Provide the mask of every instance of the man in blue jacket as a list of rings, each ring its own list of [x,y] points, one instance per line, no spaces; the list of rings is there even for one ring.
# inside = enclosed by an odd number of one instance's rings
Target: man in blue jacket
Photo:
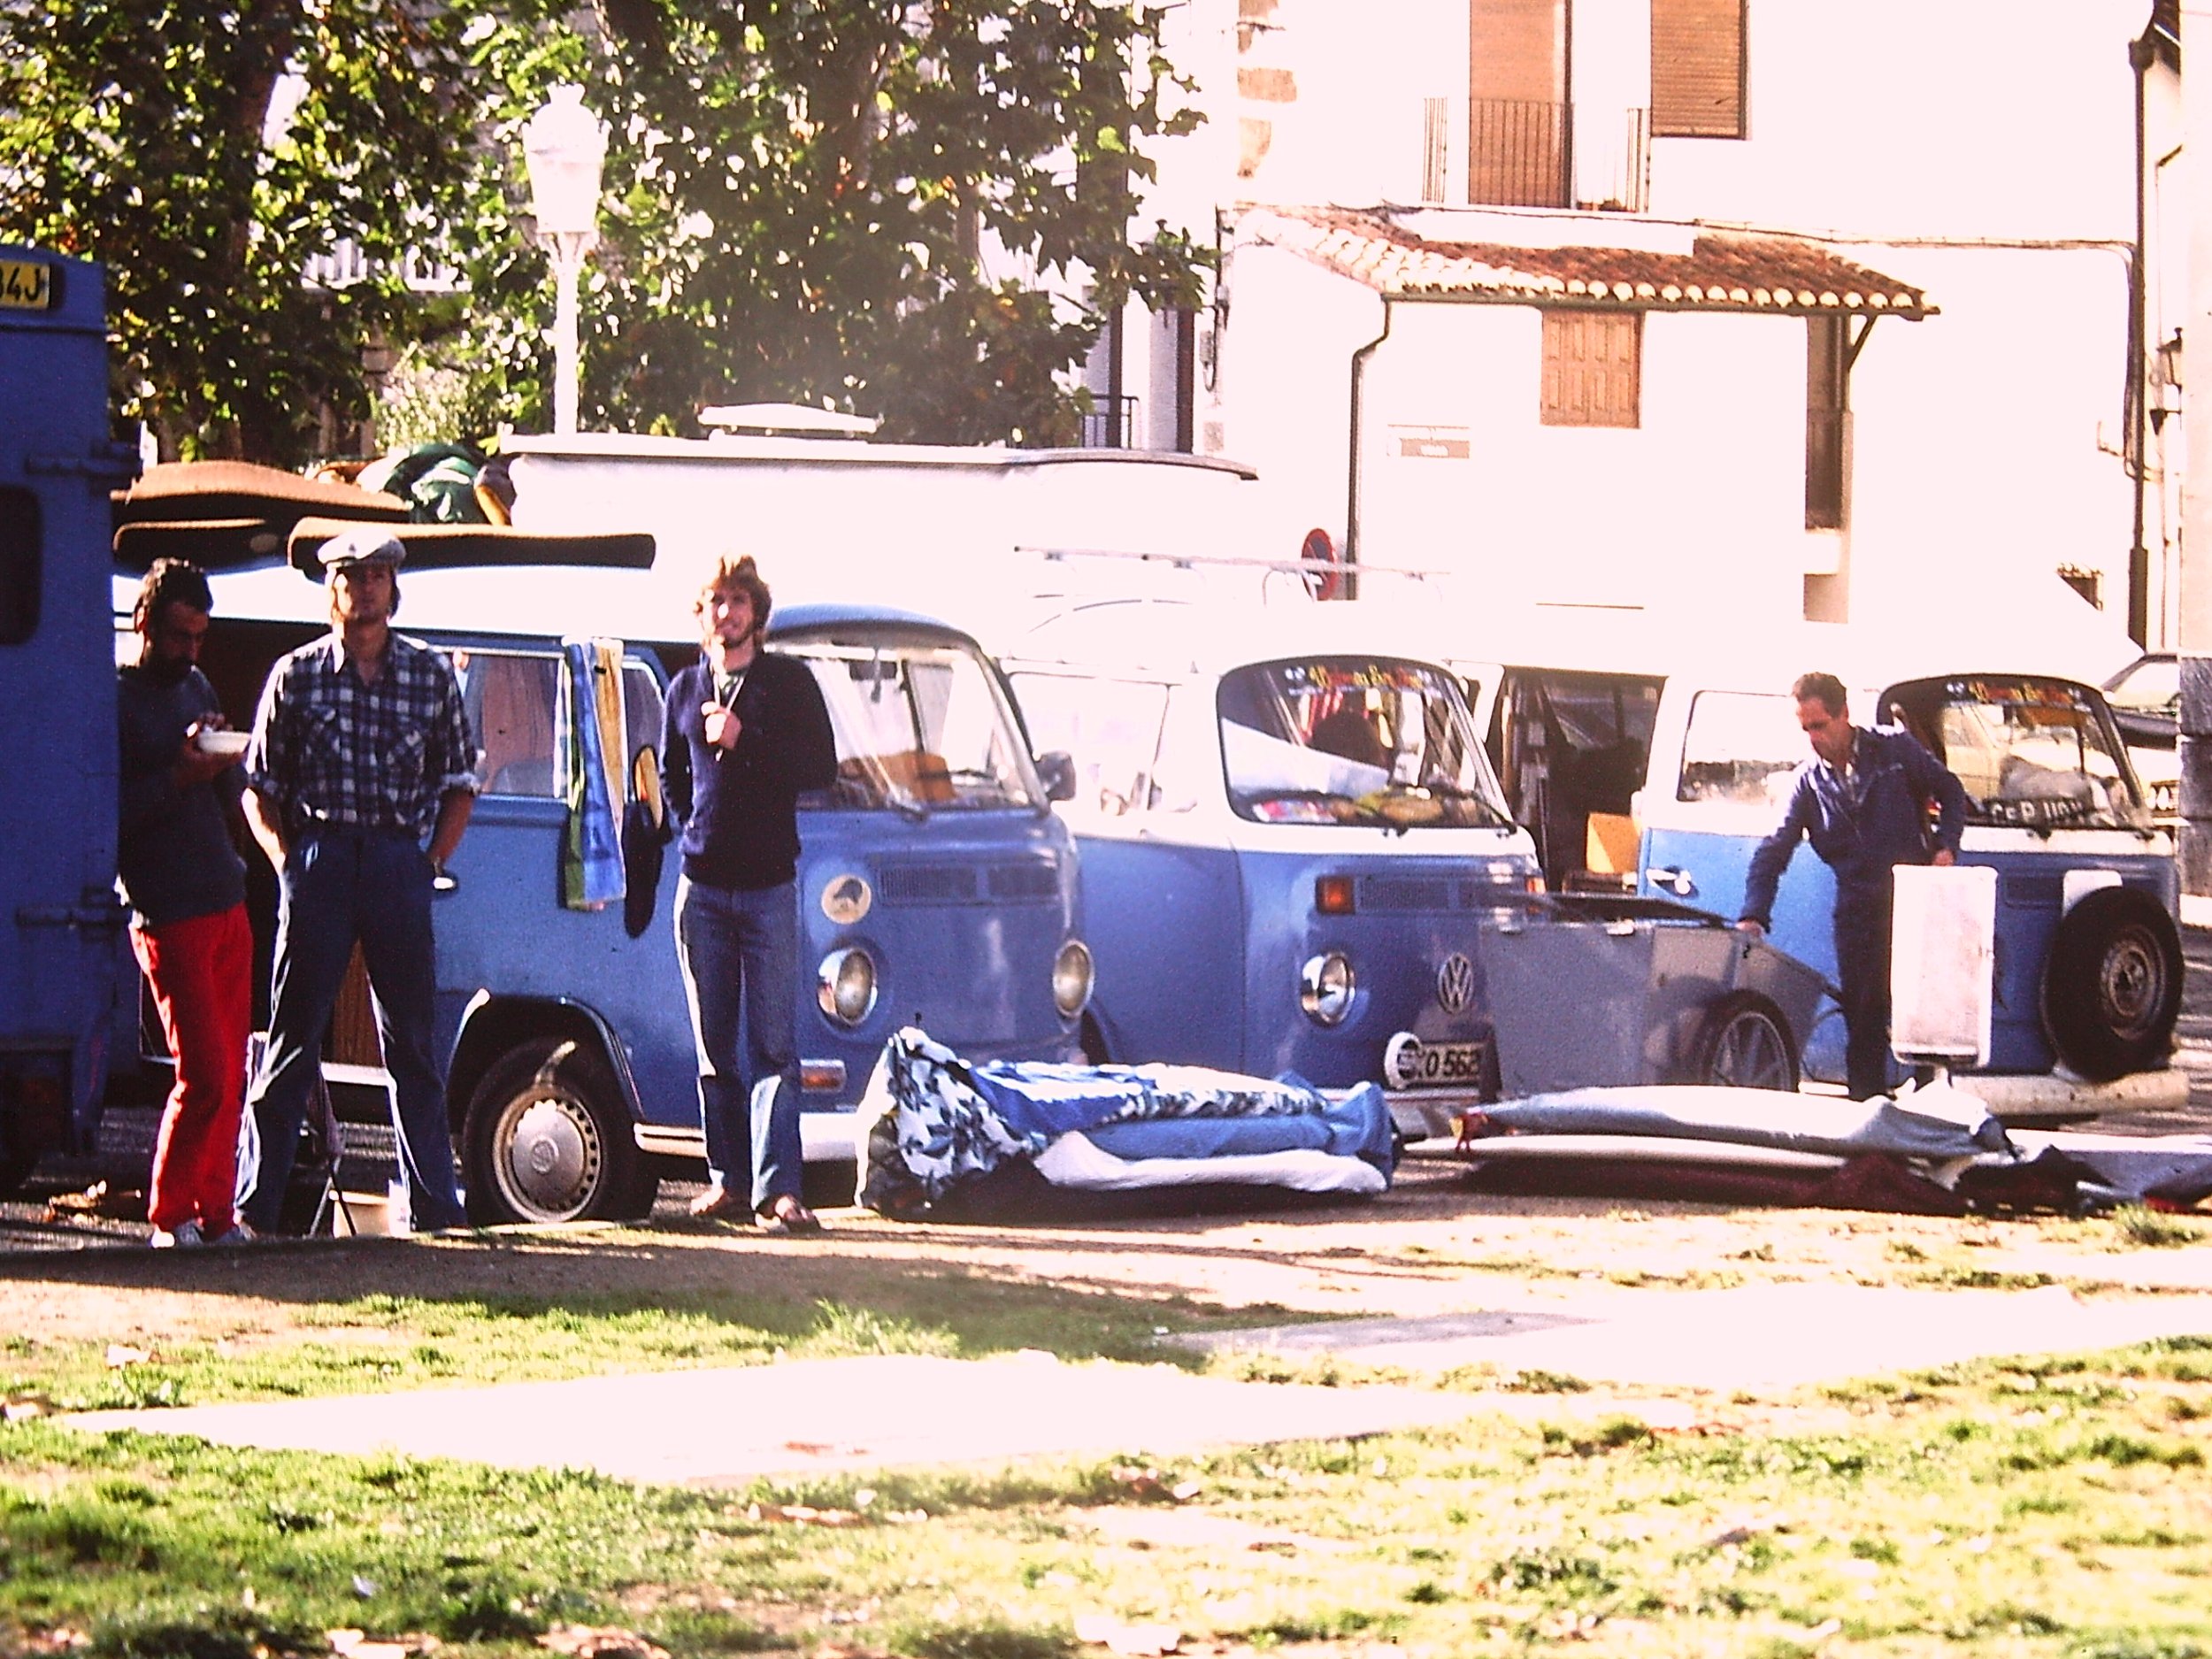
[[[751,557],[720,560],[695,603],[702,636],[702,658],[674,676],[665,702],[663,749],[666,801],[683,826],[675,918],[676,941],[694,1032],[710,1187],[691,1207],[695,1216],[762,1225],[792,1233],[818,1232],[820,1225],[803,1202],[798,1068],[795,1055],[797,795],[833,785],[838,762],[831,719],[810,669],[761,647],[772,599]]]
[[[1967,797],[1959,780],[1909,733],[1852,726],[1848,719],[1845,687],[1834,675],[1818,672],[1802,675],[1792,686],[1799,718],[1814,754],[1798,767],[1782,821],[1753,854],[1740,926],[1758,935],[1766,931],[1779,880],[1801,839],[1807,838],[1835,874],[1834,943],[1847,1038],[1847,1072],[1851,1097],[1863,1099],[1887,1093],[1893,870],[1899,864],[1954,864],[1963,827]],[[1926,805],[1934,802],[1939,819],[1931,836]]]

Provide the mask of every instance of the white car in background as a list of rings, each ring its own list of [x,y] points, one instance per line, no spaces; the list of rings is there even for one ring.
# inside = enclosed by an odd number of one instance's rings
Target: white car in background
[[[2178,764],[2177,738],[2180,696],[2177,657],[2170,651],[2148,652],[2105,683],[2106,696],[2129,751],[2131,761],[2147,793],[2154,818],[2169,826],[2178,822]]]

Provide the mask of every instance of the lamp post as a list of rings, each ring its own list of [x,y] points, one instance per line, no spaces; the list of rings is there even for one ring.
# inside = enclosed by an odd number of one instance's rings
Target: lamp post
[[[557,280],[555,433],[565,435],[577,431],[579,388],[578,286],[584,262],[597,242],[595,225],[607,129],[583,106],[580,86],[557,85],[525,127],[524,144],[538,240],[549,254]]]

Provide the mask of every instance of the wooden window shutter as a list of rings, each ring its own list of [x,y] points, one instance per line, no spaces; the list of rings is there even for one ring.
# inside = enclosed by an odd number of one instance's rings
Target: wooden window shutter
[[[1642,312],[1548,309],[1543,312],[1540,421],[1547,426],[1638,427],[1640,424],[1640,352]]]
[[[1568,18],[1567,0],[1469,0],[1468,200],[1478,204],[1565,206],[1571,202],[1567,168]]]
[[[1654,136],[1744,137],[1746,94],[1745,50],[1746,0],[1651,0],[1651,131]]]

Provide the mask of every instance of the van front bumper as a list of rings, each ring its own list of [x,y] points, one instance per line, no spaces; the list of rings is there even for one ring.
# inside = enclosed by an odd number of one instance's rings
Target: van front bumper
[[[1460,1114],[1484,1104],[1479,1088],[1432,1088],[1409,1090],[1384,1090],[1384,1096],[1401,1141],[1409,1147],[1441,1138],[1455,1143],[1458,1133],[1454,1119]]]

